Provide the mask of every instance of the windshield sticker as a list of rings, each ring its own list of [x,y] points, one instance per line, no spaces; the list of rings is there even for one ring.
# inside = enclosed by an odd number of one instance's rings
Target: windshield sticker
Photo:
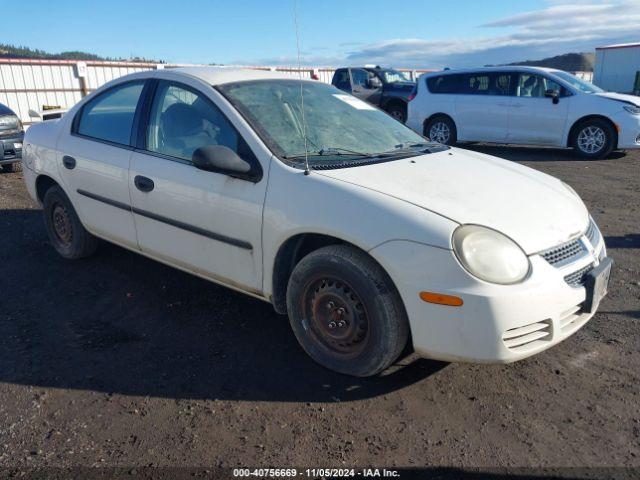
[[[342,101],[359,110],[375,110],[374,107],[359,99],[349,95],[339,94],[333,94],[333,96]]]

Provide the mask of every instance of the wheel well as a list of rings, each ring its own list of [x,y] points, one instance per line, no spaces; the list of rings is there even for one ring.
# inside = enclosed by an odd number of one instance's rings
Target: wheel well
[[[296,235],[288,239],[279,249],[275,259],[273,273],[273,286],[272,301],[275,309],[278,313],[287,314],[286,297],[287,287],[290,276],[298,262],[308,254],[323,247],[330,245],[348,243],[338,238],[321,234],[307,233]]]
[[[385,111],[395,106],[399,106],[402,108],[406,111],[407,107],[407,103],[401,99],[396,98],[392,98],[385,103],[384,107]]]
[[[614,122],[605,116],[599,115],[593,114],[595,115],[589,115],[582,117],[574,122],[567,137],[566,147],[572,147],[572,140],[578,126],[582,123],[588,120],[597,119],[603,120],[608,123],[611,127],[614,133],[614,144],[613,149],[617,148],[618,136],[618,130]]]
[[[36,189],[38,200],[43,204],[44,197],[48,189],[53,186],[58,185],[51,177],[44,175],[40,175],[36,180]]]
[[[454,127],[456,127],[457,129],[455,122],[451,116],[445,113],[439,112],[440,113],[435,113],[430,116],[424,120],[423,125],[423,133],[426,137],[426,128],[429,122],[435,118],[438,117],[443,117],[447,118],[453,123]]]

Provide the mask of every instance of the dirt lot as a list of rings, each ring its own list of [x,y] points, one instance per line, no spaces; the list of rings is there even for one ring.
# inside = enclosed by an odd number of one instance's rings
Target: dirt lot
[[[563,151],[475,146],[479,150],[514,160],[559,177],[573,186],[584,199],[601,228],[616,265],[609,294],[597,315],[571,339],[536,357],[509,366],[484,366],[405,360],[405,366],[382,378],[359,380],[337,375],[314,364],[299,348],[285,318],[276,314],[270,306],[104,243],[95,258],[70,263],[58,257],[47,242],[40,211],[29,200],[19,173],[0,175],[0,467],[37,466],[310,466],[597,466],[640,466],[640,152],[604,161],[582,162]]]

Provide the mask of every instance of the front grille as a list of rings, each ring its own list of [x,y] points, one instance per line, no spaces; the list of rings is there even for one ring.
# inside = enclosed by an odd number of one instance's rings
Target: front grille
[[[547,320],[538,322],[519,327],[506,330],[502,335],[502,339],[506,347],[514,351],[527,351],[541,346],[545,343],[551,340],[551,321]]]
[[[593,264],[590,264],[570,274],[565,276],[564,279],[566,283],[575,288],[583,287],[585,284],[587,274],[594,268]]]
[[[542,252],[540,254],[550,265],[558,266],[567,263],[588,252],[580,240],[576,239],[577,240],[570,241]]]

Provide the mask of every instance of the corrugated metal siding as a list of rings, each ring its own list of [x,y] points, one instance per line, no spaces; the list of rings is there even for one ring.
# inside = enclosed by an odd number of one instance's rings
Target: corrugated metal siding
[[[636,72],[640,71],[640,46],[635,46],[631,47],[607,48],[597,49],[594,71],[594,83],[605,90],[623,93],[631,93],[633,90]]]

